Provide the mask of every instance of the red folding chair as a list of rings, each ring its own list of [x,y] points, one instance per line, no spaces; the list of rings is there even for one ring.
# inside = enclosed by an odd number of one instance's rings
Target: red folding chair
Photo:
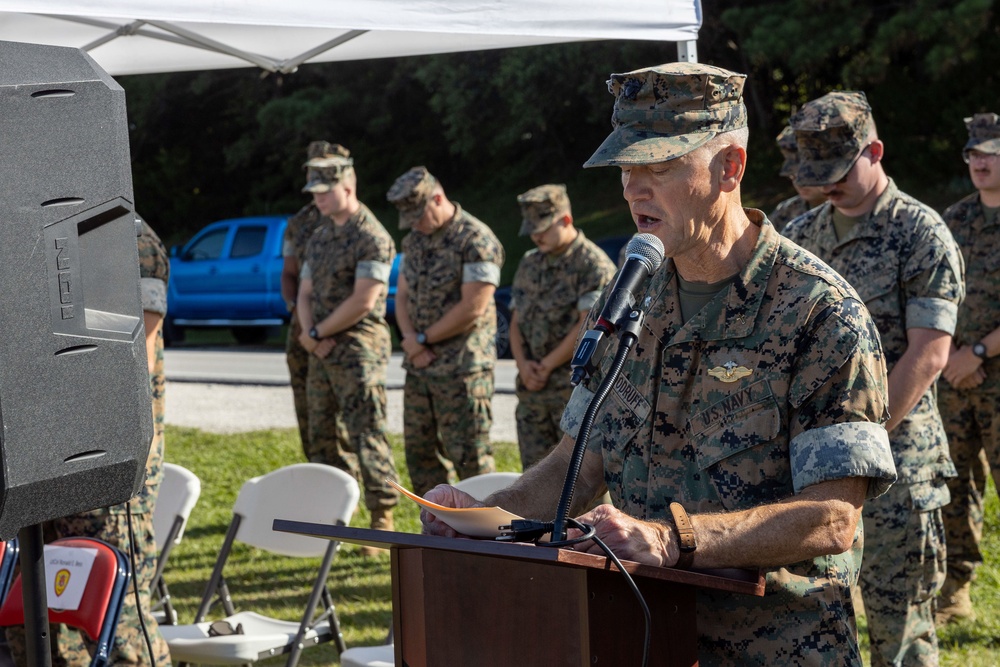
[[[51,544],[66,547],[97,549],[97,555],[88,579],[79,608],[75,610],[48,609],[49,623],[61,623],[81,630],[97,643],[97,650],[91,662],[91,667],[102,667],[108,663],[120,614],[132,575],[130,563],[121,550],[98,539],[81,537],[55,539]],[[24,625],[24,614],[21,577],[18,573],[0,610],[0,626]]]
[[[14,577],[19,555],[19,546],[18,539],[15,537],[8,541],[0,541],[0,605],[4,602],[10,590]]]

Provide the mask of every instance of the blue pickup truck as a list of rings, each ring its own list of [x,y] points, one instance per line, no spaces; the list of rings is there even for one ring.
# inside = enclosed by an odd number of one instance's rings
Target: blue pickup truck
[[[183,340],[183,328],[230,328],[237,341],[244,344],[264,342],[268,327],[279,326],[289,321],[289,313],[281,294],[282,243],[288,215],[228,219],[212,223],[201,230],[185,245],[171,249],[168,309],[164,330],[168,343]]]

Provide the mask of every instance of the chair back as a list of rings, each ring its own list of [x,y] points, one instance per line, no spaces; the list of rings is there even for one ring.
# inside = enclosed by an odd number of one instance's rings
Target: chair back
[[[472,495],[476,500],[481,501],[493,493],[510,485],[520,477],[521,473],[511,472],[493,472],[473,476],[461,480],[452,486]]]
[[[0,541],[0,606],[4,602],[11,588],[13,582],[19,556],[19,543],[16,537],[8,541]]]
[[[283,555],[297,557],[318,557],[324,555],[329,545],[328,540],[272,531],[273,521],[279,519],[326,524],[349,523],[360,498],[360,489],[354,477],[329,465],[313,463],[301,463],[287,466],[247,481],[241,489],[233,508],[233,513],[241,518],[235,539],[255,547]]]
[[[95,666],[107,663],[113,642],[122,606],[128,591],[128,584],[131,579],[131,568],[128,560],[119,549],[98,539],[82,537],[60,538],[50,544],[58,546],[93,550],[97,552],[78,610],[60,610],[49,608],[48,615],[50,623],[61,623],[81,630],[97,643],[97,651],[91,664]],[[24,623],[24,614],[21,578],[18,574],[7,598],[0,609],[0,626],[20,625]]]
[[[201,489],[201,482],[195,474],[181,466],[169,463],[163,463],[163,476],[152,518],[156,542],[157,551],[162,552],[169,539],[175,544],[180,543],[188,518],[200,495]]]

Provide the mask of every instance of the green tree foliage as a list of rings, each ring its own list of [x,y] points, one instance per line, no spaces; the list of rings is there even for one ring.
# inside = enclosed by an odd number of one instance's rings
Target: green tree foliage
[[[996,92],[999,57],[996,45],[999,32],[993,0],[917,0],[907,3],[884,0],[797,0],[755,1],[706,3],[706,13],[715,10],[750,78],[754,95],[764,101],[755,124],[775,137],[795,107],[832,89],[864,90],[872,105],[880,136],[887,143],[887,168],[906,190],[941,207],[969,188],[958,150],[967,136],[961,119],[979,111],[999,111]]]
[[[579,168],[610,130],[611,99],[604,84],[609,74],[676,59],[675,45],[644,42],[590,42],[421,57],[306,65],[293,74],[277,76],[246,69],[122,77],[128,103],[137,206],[170,242],[182,242],[207,222],[225,217],[295,211],[308,200],[302,193],[304,148],[318,137],[342,143],[353,151],[359,176],[359,194],[398,238],[395,213],[383,197],[394,178],[413,165],[424,164],[441,179],[450,195],[495,228],[508,249],[507,278],[529,241],[516,235],[520,219],[514,195],[543,182],[567,183],[578,219],[593,238],[631,232],[616,170]],[[703,0],[704,23],[698,40],[699,60],[749,74],[746,91],[751,123],[750,167],[743,188],[745,202],[767,209],[791,192],[788,182],[776,175],[780,159],[774,140],[796,106],[836,88],[864,89],[872,104],[881,136],[887,143],[887,169],[904,189],[940,208],[971,188],[958,152],[966,137],[962,118],[979,111],[997,111],[998,29],[993,0],[917,0],[907,3],[878,0]]]

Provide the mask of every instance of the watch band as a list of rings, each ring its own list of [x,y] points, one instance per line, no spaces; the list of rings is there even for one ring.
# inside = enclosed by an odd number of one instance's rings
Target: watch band
[[[981,340],[972,346],[972,351],[975,356],[983,360],[987,360],[987,349],[985,345]]]
[[[687,569],[691,567],[697,546],[693,526],[685,509],[680,503],[672,502],[669,507],[678,536],[679,556],[674,568]]]

